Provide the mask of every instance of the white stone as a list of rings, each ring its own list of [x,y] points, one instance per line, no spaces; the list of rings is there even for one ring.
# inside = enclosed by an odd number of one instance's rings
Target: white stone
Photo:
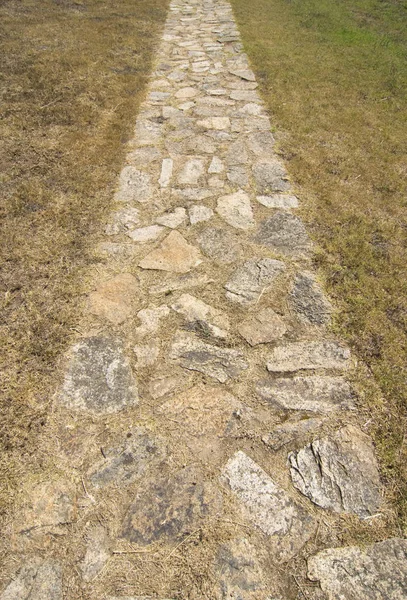
[[[140,310],[137,315],[140,320],[142,324],[136,328],[136,332],[139,337],[144,337],[149,334],[155,333],[159,329],[161,320],[169,315],[170,309],[166,305],[162,305],[156,308],[149,308]]]
[[[176,228],[185,222],[187,218],[187,214],[185,208],[181,207],[177,207],[174,211],[169,213],[165,213],[157,218],[156,221],[159,224],[172,229]]]
[[[203,159],[197,158],[191,158],[187,160],[187,161],[178,176],[178,184],[194,185],[198,184],[199,179],[205,172],[205,164]]]
[[[133,241],[140,243],[146,243],[153,240],[157,239],[165,228],[155,225],[145,227],[140,228],[127,232],[127,236],[131,238]]]
[[[163,160],[162,165],[161,173],[159,181],[160,186],[163,188],[167,187],[170,183],[172,175],[173,167],[173,161],[171,158],[167,158]]]
[[[298,207],[298,199],[292,195],[277,194],[270,196],[257,196],[256,198],[259,203],[268,208],[284,208],[289,209]]]
[[[256,103],[246,103],[239,111],[240,113],[247,114],[253,116],[257,116],[261,115],[263,111],[262,106]]]
[[[223,338],[227,338],[227,331],[230,327],[229,321],[226,315],[219,310],[207,304],[201,300],[189,294],[183,294],[171,307],[174,311],[180,314],[190,323],[201,323],[214,337]]]
[[[227,195],[219,198],[217,204],[217,212],[226,222],[236,228],[240,229],[247,230],[255,226],[255,223],[249,197],[244,191],[240,190],[233,194]]]
[[[186,99],[195,97],[198,93],[197,89],[192,87],[184,87],[179,90],[175,93],[175,97],[179,99]]]
[[[204,119],[197,122],[197,125],[205,129],[224,130],[230,129],[231,123],[229,117],[209,117],[211,118]]]
[[[219,157],[214,156],[210,164],[208,171],[208,173],[213,174],[217,174],[222,173],[225,169],[223,162],[218,158]]]
[[[294,372],[299,370],[316,369],[344,369],[349,366],[350,358],[350,353],[349,349],[335,342],[327,341],[312,341],[310,342],[298,342],[276,347],[273,351],[267,364],[268,371],[273,372]]]
[[[189,208],[189,217],[191,225],[211,219],[214,214],[212,209],[203,205],[195,205]]]

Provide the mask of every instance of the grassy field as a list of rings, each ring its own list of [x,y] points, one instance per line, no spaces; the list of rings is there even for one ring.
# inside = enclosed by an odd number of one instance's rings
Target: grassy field
[[[397,0],[278,0],[231,0],[250,57],[276,128],[279,150],[307,206],[302,213],[318,246],[316,262],[329,291],[341,312],[335,328],[347,339],[360,362],[355,382],[360,391],[361,410],[366,413],[366,422],[377,446],[389,495],[395,503],[400,529],[407,533],[407,213],[407,6]]]
[[[91,261],[91,249],[112,196],[112,190],[123,160],[124,142],[131,136],[137,110],[151,65],[151,58],[166,15],[167,0],[118,0],[112,3],[105,0],[40,0],[3,0],[0,4],[0,52],[2,67],[1,146],[0,151],[1,218],[0,249],[1,276],[0,343],[1,351],[0,460],[0,512],[5,515],[35,460],[37,441],[45,422],[55,375],[56,360],[66,348],[78,317],[78,304],[81,298],[81,277]]]

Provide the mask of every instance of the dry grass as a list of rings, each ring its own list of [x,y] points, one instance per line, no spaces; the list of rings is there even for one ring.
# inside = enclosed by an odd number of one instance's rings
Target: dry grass
[[[349,342],[360,361],[357,384],[361,392],[361,410],[365,413],[380,456],[383,476],[398,512],[400,527],[407,534],[407,462],[406,439],[407,409],[407,228],[406,218],[407,60],[407,31],[405,6],[396,0],[342,0],[336,3],[326,0],[231,0],[248,51],[279,134],[279,149],[304,200],[303,215],[319,247],[316,260],[329,292],[342,312],[335,328]]]
[[[45,424],[57,359],[65,349],[75,328],[81,296],[81,279],[92,261],[90,252],[100,229],[100,222],[107,213],[116,177],[122,163],[125,141],[131,137],[136,113],[151,66],[151,58],[166,14],[167,0],[119,0],[113,3],[102,0],[71,1],[65,0],[13,0],[0,2],[0,53],[2,57],[2,145],[0,150],[1,192],[1,308],[0,341],[1,349],[0,475],[1,481],[0,512],[6,514],[36,459],[37,440]]]

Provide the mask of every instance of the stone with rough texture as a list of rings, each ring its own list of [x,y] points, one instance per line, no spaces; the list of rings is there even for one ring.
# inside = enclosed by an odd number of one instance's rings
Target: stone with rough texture
[[[230,326],[228,318],[222,311],[211,306],[189,294],[183,294],[171,307],[174,311],[182,315],[188,323],[195,325],[199,329],[215,337],[222,338],[226,338]]]
[[[121,233],[125,233],[129,229],[131,229],[138,225],[140,220],[139,214],[139,210],[133,207],[128,207],[118,211],[112,215],[111,222],[106,225],[105,232],[108,235],[117,235]]]
[[[142,203],[146,203],[151,199],[153,191],[149,175],[139,170],[132,166],[125,166],[121,173],[119,181],[119,187],[115,195],[115,200],[121,202],[127,202],[136,201]]]
[[[273,136],[270,131],[260,131],[258,132],[253,132],[248,135],[246,139],[246,143],[248,147],[256,156],[261,157],[268,157],[272,155],[274,151],[274,147],[275,141]]]
[[[308,559],[308,577],[314,581],[319,581],[322,589],[327,595],[327,600],[405,600],[407,596],[407,540],[398,538],[392,538],[369,546],[364,549],[353,546],[348,547],[327,549]]]
[[[132,313],[132,305],[135,299],[138,299],[139,284],[136,278],[132,275],[128,273],[123,273],[112,278],[99,285],[96,291],[89,294],[88,301],[89,312],[102,318],[106,319],[116,325],[118,325],[130,317]]]
[[[212,130],[210,129],[217,130],[225,130],[230,129],[230,121],[229,117],[209,117],[211,118],[204,119],[197,122],[196,124],[204,129]]]
[[[161,235],[164,230],[164,228],[160,226],[156,225],[146,226],[148,227],[139,228],[127,232],[127,236],[131,238],[134,242],[141,243],[147,243],[157,239]]]
[[[289,209],[298,207],[298,200],[295,196],[286,194],[277,194],[269,196],[257,196],[256,198],[259,203],[266,207],[271,208],[280,208]]]
[[[110,557],[109,545],[110,546],[109,538],[105,529],[101,526],[97,526],[88,533],[87,538],[87,542],[86,553],[82,562],[80,565],[84,581],[89,582],[96,578]]]
[[[171,158],[167,158],[163,160],[162,165],[161,173],[159,181],[160,187],[165,188],[169,186],[171,180],[173,168],[173,161]]]
[[[323,325],[329,322],[332,310],[332,306],[311,273],[304,272],[297,275],[294,281],[294,284],[289,296],[290,302],[294,311],[303,322],[314,325]]]
[[[222,474],[222,479],[227,482],[231,489],[242,505],[246,517],[256,525],[270,540],[274,560],[288,560],[297,554],[315,531],[316,524],[310,514],[308,514],[302,506],[293,501],[283,489],[276,485],[270,476],[245,453],[237,451],[224,467]]]
[[[260,565],[255,548],[245,538],[231,539],[229,542],[221,546],[218,553],[215,567],[219,577],[219,583],[220,599],[225,599],[258,600],[259,596],[259,592],[265,588],[264,581],[264,575]]]
[[[182,185],[197,185],[200,178],[204,175],[205,171],[205,164],[203,160],[199,158],[191,158],[186,161],[184,166],[178,176],[178,183]]]
[[[163,241],[158,248],[149,253],[145,258],[140,261],[139,266],[144,269],[152,269],[176,272],[179,273],[185,273],[197,266],[202,262],[199,250],[187,242],[183,236],[176,231],[172,231]]]
[[[122,347],[116,340],[100,337],[90,337],[79,342],[70,350],[70,359],[65,377],[59,397],[61,403],[69,409],[83,410],[98,414],[110,414],[134,406],[138,403],[138,396],[136,383],[133,379],[129,364],[123,353]]]
[[[222,228],[210,227],[203,230],[197,238],[199,244],[201,249],[208,257],[217,262],[228,264],[235,262],[243,257],[243,249],[236,235]]]
[[[212,209],[203,205],[195,205],[190,207],[188,213],[189,211],[189,217],[191,225],[211,219],[213,217],[214,213]]]
[[[152,340],[148,343],[143,345],[136,345],[133,349],[137,357],[137,367],[142,368],[150,366],[155,363],[158,359],[160,352],[160,342],[157,340]]]
[[[194,335],[182,332],[178,332],[174,339],[171,349],[170,357],[179,361],[182,366],[187,369],[201,372],[217,380],[223,384],[230,378],[234,379],[244,370],[248,368],[248,364],[240,351],[233,349],[220,347],[208,344],[202,341]]]
[[[175,97],[178,99],[187,99],[195,97],[198,93],[199,93],[197,89],[193,87],[185,87],[180,89],[175,93]]]
[[[326,419],[312,418],[308,418],[298,421],[288,421],[276,427],[269,433],[262,437],[263,444],[276,451],[295,442],[301,441],[307,436],[315,432],[322,426]]]
[[[285,265],[281,261],[266,258],[262,259],[252,259],[247,261],[234,272],[229,280],[225,285],[227,298],[232,301],[247,306],[255,303],[265,291],[285,269]]]
[[[220,197],[217,203],[217,212],[226,222],[236,228],[246,230],[254,227],[255,223],[249,196],[241,190],[236,193]]]
[[[139,337],[143,337],[154,333],[158,330],[161,325],[161,320],[168,316],[170,313],[170,309],[165,305],[160,305],[162,306],[144,309],[143,309],[137,313],[137,316],[141,322],[141,325],[136,328],[136,332]]]
[[[42,562],[37,559],[35,559],[22,566],[16,576],[6,588],[0,596],[0,600],[62,600],[63,596],[62,587],[62,568],[58,563],[49,560]]]
[[[289,455],[291,477],[295,487],[313,502],[323,508],[332,510],[336,512],[350,512],[364,518],[376,513],[379,509],[381,502],[379,473],[371,438],[352,425],[347,425],[331,436],[316,440],[298,452]]]
[[[255,164],[252,169],[253,175],[256,185],[257,192],[261,195],[266,195],[275,192],[286,192],[289,188],[286,172],[282,165],[276,161],[273,162],[270,161],[266,162],[260,162]]]
[[[203,475],[190,466],[169,477],[163,477],[139,489],[133,502],[124,520],[121,536],[126,539],[141,546],[146,546],[158,541],[179,542],[185,534],[193,531],[201,525],[212,515],[219,513],[222,505],[220,494],[211,483],[205,481]]]
[[[253,72],[251,70],[247,69],[240,69],[233,70],[233,69],[228,72],[242,79],[253,82],[255,81],[255,77]]]
[[[191,378],[187,377],[182,377],[179,375],[163,375],[154,379],[149,382],[148,389],[150,394],[155,400],[163,397],[169,395],[173,394],[191,386]]]
[[[256,390],[259,395],[277,408],[288,410],[296,410],[325,413],[329,413],[333,411],[344,410],[353,408],[353,396],[351,387],[345,380],[339,377],[323,377],[313,376],[311,377],[297,377],[290,379],[282,378],[272,379],[258,383]]]
[[[207,275],[197,275],[193,273],[187,273],[180,276],[163,278],[164,280],[160,283],[155,285],[150,288],[150,294],[155,295],[167,294],[173,291],[194,288],[201,288],[206,286],[211,281]]]
[[[299,370],[320,369],[329,369],[342,370],[348,368],[350,360],[350,350],[337,342],[327,341],[312,341],[310,342],[300,342],[288,344],[284,346],[279,346],[274,348],[267,364],[267,368],[269,372],[294,372]]]
[[[257,233],[254,239],[256,243],[264,245],[276,251],[289,255],[300,255],[306,253],[310,248],[310,242],[304,226],[301,220],[289,213],[280,211],[275,214],[261,223]]]
[[[238,330],[241,336],[252,346],[259,344],[272,342],[282,337],[286,331],[286,326],[281,318],[270,308],[266,308],[254,313],[239,325]]]
[[[23,511],[21,522],[18,516],[16,524],[20,533],[29,534],[41,534],[49,531],[56,533],[63,526],[71,523],[76,519],[75,502],[75,487],[67,481],[60,479],[38,483],[30,492],[30,499]]]
[[[208,171],[208,173],[213,174],[218,174],[223,172],[225,168],[223,163],[218,157],[214,156],[210,164]]]
[[[157,217],[156,222],[161,225],[174,229],[181,225],[185,223],[187,219],[187,214],[185,208],[181,207],[177,207],[173,212],[164,213],[164,214]]]

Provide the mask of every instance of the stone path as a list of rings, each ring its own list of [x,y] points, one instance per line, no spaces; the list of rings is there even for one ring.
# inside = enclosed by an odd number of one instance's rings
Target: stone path
[[[263,106],[228,3],[223,0],[173,0],[153,73],[118,184],[110,221],[106,223],[86,301],[81,334],[65,359],[65,375],[54,401],[48,435],[54,470],[31,484],[10,536],[13,560],[7,565],[10,580],[0,595],[1,600],[24,600],[173,598],[262,600],[327,599],[399,599],[407,597],[407,540],[393,539],[364,548],[342,547],[341,533],[348,523],[364,520],[373,533],[382,516],[383,500],[372,440],[359,428],[354,395],[346,377],[353,363],[348,349],[329,332],[332,307],[311,270],[312,245],[297,211],[299,202],[275,149],[269,118]]]

